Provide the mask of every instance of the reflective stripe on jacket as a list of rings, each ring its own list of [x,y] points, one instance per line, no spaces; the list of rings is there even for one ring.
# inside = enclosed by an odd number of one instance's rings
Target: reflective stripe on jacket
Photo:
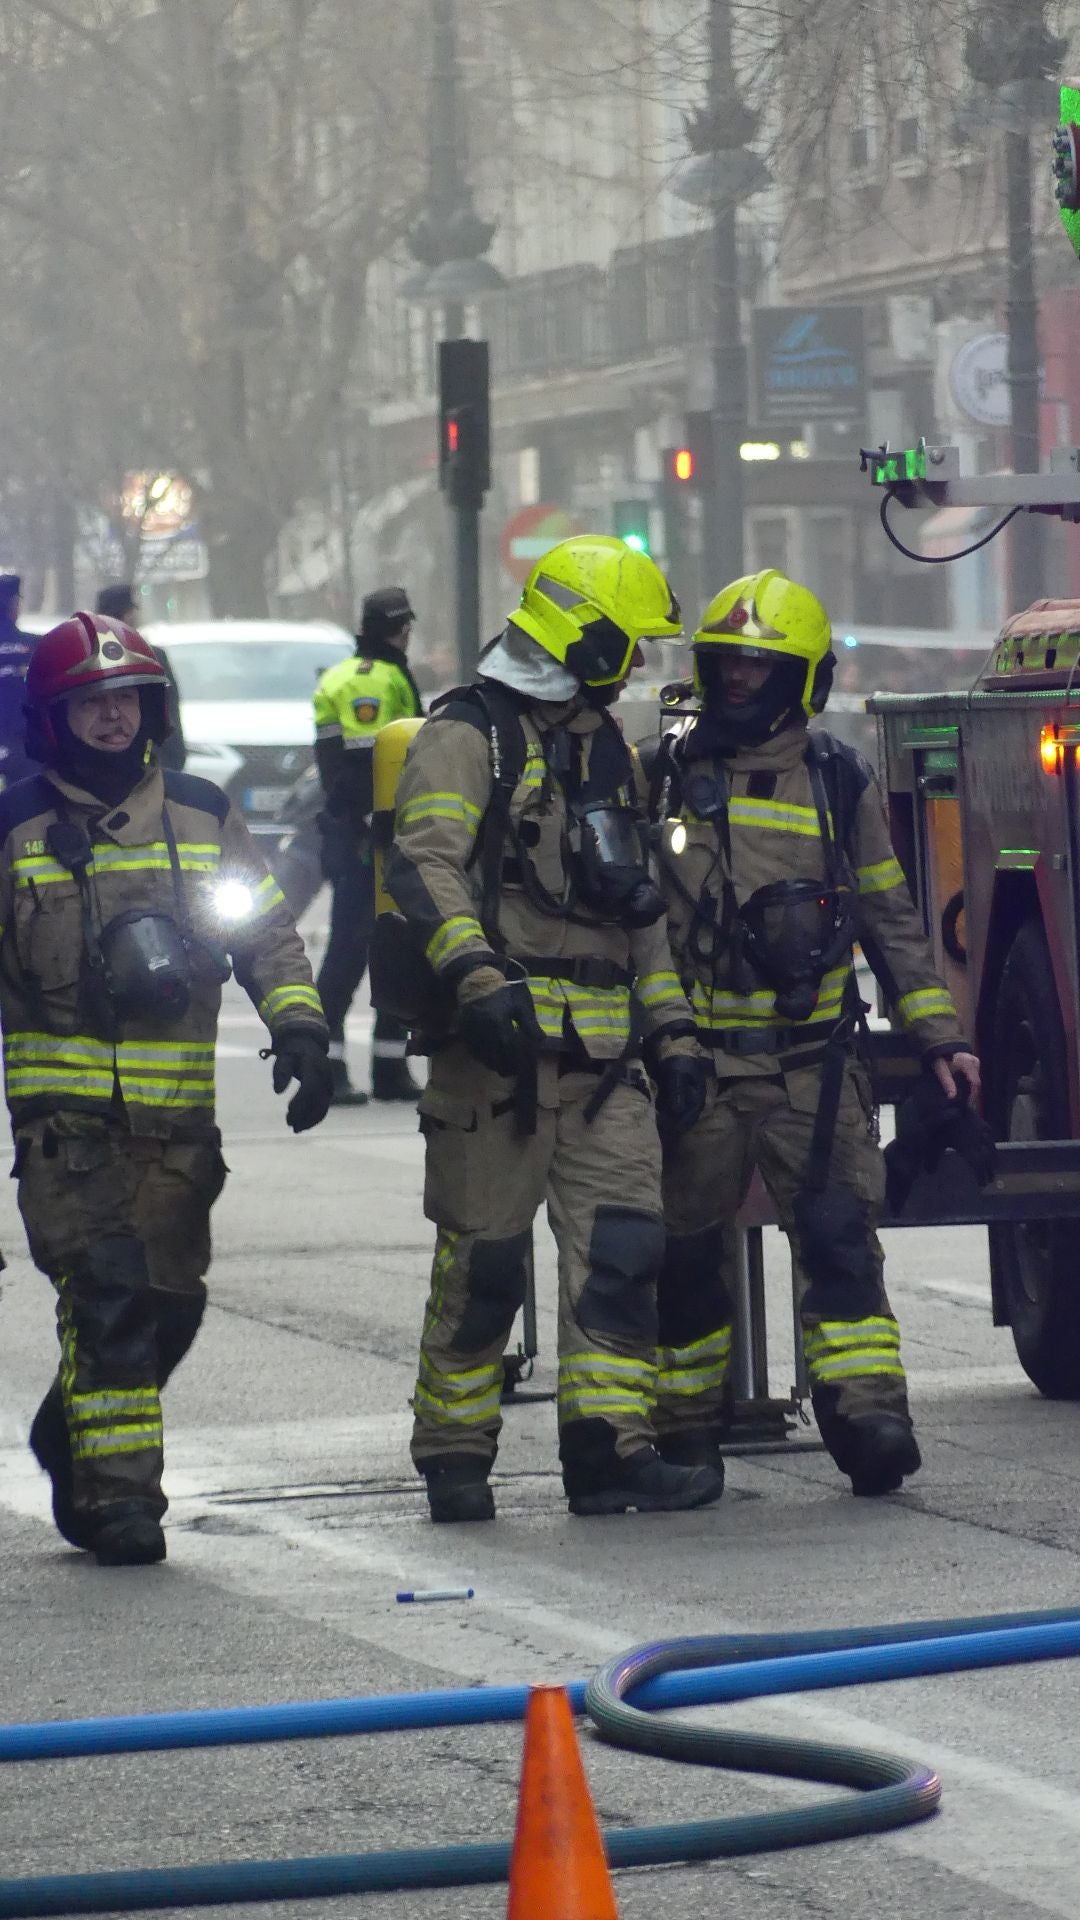
[[[138,908],[181,918],[162,817],[166,808],[174,837],[188,914],[196,936],[228,952],[233,968],[271,1032],[298,1023],[325,1034],[325,1022],[304,949],[282,895],[242,821],[222,792],[206,780],[152,766],[123,802],[110,808],[51,773],[18,784],[0,797],[0,996],[6,1093],[14,1124],[56,1110],[117,1111],[119,1103],[132,1132],[162,1135],[186,1124],[211,1125],[214,1112],[214,1059],[221,988],[212,964],[195,943],[191,1005],[177,1023],[125,1022],[115,1039],[95,1030],[87,1002],[84,906],[75,876],[47,849],[48,830],[59,814],[85,827],[94,851],[87,877],[97,926]]]
[[[401,910],[423,935],[427,958],[438,973],[456,967],[464,958],[491,959],[492,947],[480,922],[482,862],[475,857],[477,835],[493,792],[491,748],[480,710],[460,701],[428,721],[412,742],[398,789],[394,845],[387,862],[387,886]],[[667,1029],[690,1031],[690,1011],[673,967],[663,921],[632,931],[609,919],[592,920],[584,906],[573,920],[538,907],[521,879],[511,874],[500,887],[497,932],[505,953],[516,958],[565,959],[569,973],[575,961],[607,961],[612,971],[633,975],[644,1034],[662,1036]],[[598,710],[535,703],[520,714],[526,749],[524,767],[510,803],[510,818],[520,838],[521,856],[507,835],[504,859],[527,859],[533,878],[553,901],[567,898],[567,803],[561,781],[548,775],[545,742],[559,725],[581,744],[585,780],[592,779],[608,730]],[[629,1040],[631,995],[628,984],[585,985],[547,973],[528,977],[536,1018],[553,1052],[565,1043],[570,1028],[593,1060],[618,1057]],[[635,795],[613,782],[611,804],[634,805]],[[625,754],[618,747],[618,766],[625,771]]]
[[[846,749],[856,801],[846,825],[844,852],[857,893],[854,905],[855,931],[879,980],[896,1021],[910,1036],[915,1050],[964,1045],[953,1000],[934,969],[930,947],[891,842],[880,791],[869,767]],[[756,890],[782,880],[829,878],[806,757],[806,730],[793,726],[760,747],[743,749],[722,762],[708,758],[692,761],[695,776],[728,778],[732,881],[740,907]],[[733,990],[727,952],[709,953],[710,931],[722,923],[724,857],[718,828],[685,806],[664,825],[661,846],[661,882],[668,904],[672,951],[703,1039],[738,1029],[764,1031],[793,1024],[775,1014],[775,993],[764,984],[747,993]],[[802,1024],[828,1027],[838,1017],[852,962],[847,959],[824,975],[815,1007]],[[725,1054],[723,1073],[775,1072],[775,1053]],[[704,917],[696,923],[690,900],[705,902]]]

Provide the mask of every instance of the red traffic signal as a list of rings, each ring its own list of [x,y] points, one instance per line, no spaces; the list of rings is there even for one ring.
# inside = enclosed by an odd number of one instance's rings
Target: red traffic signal
[[[689,444],[676,447],[670,447],[663,450],[662,458],[664,477],[669,484],[690,485],[695,483],[700,479],[699,462],[695,451]]]
[[[466,338],[440,342],[438,358],[439,384],[439,453],[440,483],[455,503],[479,507],[490,484],[489,370],[487,342]]]

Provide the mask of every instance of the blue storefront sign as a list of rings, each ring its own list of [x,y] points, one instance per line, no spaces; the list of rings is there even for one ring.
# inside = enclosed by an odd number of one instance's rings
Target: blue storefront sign
[[[769,427],[811,420],[853,421],[862,418],[865,408],[865,349],[863,308],[858,306],[762,307],[753,312],[753,329],[756,400],[755,423]]]

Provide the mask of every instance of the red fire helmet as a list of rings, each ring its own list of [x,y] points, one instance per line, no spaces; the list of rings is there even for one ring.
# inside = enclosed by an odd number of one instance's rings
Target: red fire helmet
[[[117,689],[135,686],[166,687],[166,673],[147,641],[137,631],[109,617],[78,612],[43,635],[35,644],[25,682],[26,701],[40,708],[63,696],[107,684]]]
[[[28,750],[32,756],[52,765],[60,748],[49,707],[70,694],[107,685],[119,690],[134,687],[148,690],[142,696],[143,724],[149,737],[160,743],[169,731],[166,697],[168,675],[147,641],[137,631],[109,617],[80,611],[58,624],[35,643],[25,682]]]

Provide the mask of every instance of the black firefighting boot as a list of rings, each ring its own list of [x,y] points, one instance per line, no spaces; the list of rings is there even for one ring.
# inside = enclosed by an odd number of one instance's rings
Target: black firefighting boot
[[[38,1464],[49,1477],[52,1485],[52,1509],[55,1526],[65,1541],[77,1548],[88,1551],[92,1544],[92,1530],[87,1519],[78,1513],[74,1504],[73,1469],[70,1442],[59,1382],[55,1380],[38,1409],[30,1428],[29,1443]]]
[[[358,1107],[368,1104],[368,1095],[361,1089],[354,1086],[350,1081],[347,1065],[343,1057],[331,1057],[329,1062],[332,1081],[331,1106]]]
[[[707,1466],[715,1472],[723,1483],[725,1470],[720,1441],[720,1434],[716,1430],[700,1429],[689,1429],[658,1435],[655,1444],[662,1461],[679,1466]]]
[[[475,1455],[449,1455],[421,1466],[420,1470],[426,1481],[430,1515],[433,1523],[477,1522],[495,1519],[494,1497],[488,1481],[489,1463]]]
[[[617,1458],[610,1473],[592,1482],[569,1471],[564,1461],[564,1478],[571,1514],[580,1517],[622,1514],[632,1507],[640,1512],[685,1510],[712,1504],[721,1497],[724,1487],[723,1474],[709,1464],[683,1465],[666,1462],[651,1445]]]
[[[92,1533],[91,1543],[98,1565],[112,1567],[157,1564],[166,1558],[166,1542],[164,1533],[152,1502],[133,1500],[112,1503],[88,1517]]]
[[[905,1477],[917,1472],[921,1466],[921,1456],[910,1421],[897,1413],[882,1412],[853,1416],[846,1423],[844,1470],[850,1474],[853,1495],[863,1497],[874,1497],[898,1491]]]
[[[421,1086],[412,1078],[406,1059],[394,1058],[372,1060],[372,1098],[377,1101],[396,1101],[416,1103],[422,1090]]]

